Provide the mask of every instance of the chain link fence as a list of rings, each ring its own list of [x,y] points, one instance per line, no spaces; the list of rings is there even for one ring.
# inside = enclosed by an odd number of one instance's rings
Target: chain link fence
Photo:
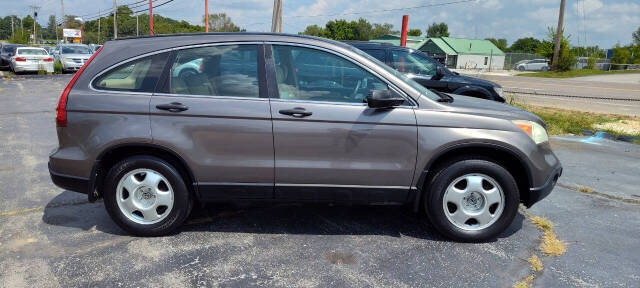
[[[516,63],[520,62],[521,61],[537,59],[544,59],[545,57],[538,55],[530,53],[515,53],[507,52],[509,53],[505,53],[504,70],[512,70]]]

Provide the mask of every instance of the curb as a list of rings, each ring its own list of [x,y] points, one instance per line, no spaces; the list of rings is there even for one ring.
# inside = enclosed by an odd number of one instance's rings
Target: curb
[[[640,137],[638,136],[633,136],[617,135],[613,134],[603,131],[595,131],[584,129],[582,131],[582,135],[585,136],[589,136],[594,138],[605,139],[616,141],[621,141],[630,143],[635,144],[640,144]]]

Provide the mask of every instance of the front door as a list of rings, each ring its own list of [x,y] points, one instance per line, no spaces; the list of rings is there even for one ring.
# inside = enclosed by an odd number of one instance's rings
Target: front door
[[[270,108],[264,85],[264,69],[261,45],[249,44],[220,45],[177,50],[161,92],[153,95],[150,106],[151,114],[151,128],[154,143],[170,148],[182,156],[193,171],[201,197],[208,200],[227,199],[252,199],[273,198],[273,141]]]
[[[275,99],[270,100],[273,122],[275,158],[275,197],[280,199],[357,201],[372,202],[405,202],[411,184],[416,161],[417,131],[413,103],[408,101],[406,106],[393,109],[370,109],[365,102],[365,98],[372,89],[390,89],[387,83],[353,62],[341,56],[313,48],[283,45],[274,45],[272,59],[275,65]]]

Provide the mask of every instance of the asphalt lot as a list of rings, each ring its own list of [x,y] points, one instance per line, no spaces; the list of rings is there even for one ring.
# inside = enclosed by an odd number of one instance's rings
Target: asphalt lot
[[[101,202],[87,203],[86,196],[59,189],[51,183],[47,170],[47,154],[56,146],[54,110],[58,96],[71,75],[63,75],[52,78],[26,77],[0,81],[0,192],[0,287],[72,287],[81,286],[134,287],[157,286],[286,286],[317,287],[340,286],[407,287],[507,287],[531,273],[526,259],[534,253],[541,257],[545,269],[534,279],[534,287],[637,287],[640,280],[640,227],[640,178],[640,146],[580,137],[554,137],[551,143],[566,168],[559,185],[549,197],[528,210],[529,214],[546,217],[553,222],[558,236],[568,244],[567,252],[559,257],[543,256],[538,249],[541,232],[520,213],[510,228],[496,241],[479,244],[454,243],[442,238],[405,207],[331,207],[324,205],[256,205],[246,206],[212,205],[197,210],[182,230],[174,236],[154,238],[138,238],[127,236],[110,220]],[[590,193],[577,192],[576,185],[590,186],[594,191]]]
[[[583,77],[566,79],[558,79],[512,76],[482,75],[477,76],[496,82],[502,85],[505,92],[511,92],[517,95],[517,100],[528,104],[600,113],[619,114],[634,116],[640,116],[640,84],[637,80],[640,74],[618,74],[614,75]]]

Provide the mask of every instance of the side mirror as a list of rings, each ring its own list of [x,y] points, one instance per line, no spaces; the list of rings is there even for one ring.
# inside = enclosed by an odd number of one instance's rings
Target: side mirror
[[[434,77],[431,79],[435,80],[439,80],[443,78],[446,74],[445,69],[441,66],[437,65],[439,66],[436,66],[436,73]]]
[[[391,108],[404,104],[405,99],[388,89],[386,90],[372,90],[366,98],[367,103],[370,108],[382,109]]]

